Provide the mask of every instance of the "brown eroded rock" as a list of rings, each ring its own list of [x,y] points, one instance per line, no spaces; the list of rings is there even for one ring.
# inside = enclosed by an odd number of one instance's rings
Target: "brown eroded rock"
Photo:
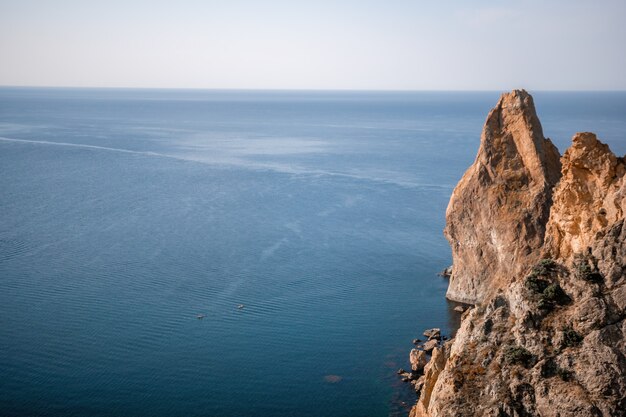
[[[412,371],[417,372],[421,372],[427,364],[426,352],[422,350],[416,349],[412,349],[409,355],[409,359],[411,366]]]
[[[425,342],[423,346],[423,350],[426,352],[430,352],[437,347],[438,343],[438,340],[436,339],[431,339],[426,342]]]
[[[549,195],[550,174],[542,191],[538,166],[519,162],[525,151],[515,140],[489,140],[492,120],[502,103],[526,97],[515,92],[504,96],[490,114],[477,160],[456,189],[449,205],[447,234],[453,247],[455,265],[450,284],[457,298],[474,298],[480,302],[463,314],[460,328],[442,356],[437,348],[426,368],[422,395],[410,412],[413,417],[519,417],[523,416],[564,417],[626,416],[626,240],[624,158],[618,158],[591,133],[578,133],[562,158],[563,176],[553,192],[552,207]],[[501,120],[497,131],[506,135],[513,126],[530,124],[498,116]],[[520,202],[516,184],[520,177],[530,196],[537,196],[536,205],[526,198]],[[485,155],[500,155],[500,161],[485,166]],[[493,176],[481,183],[477,171],[483,169]],[[514,164],[520,172],[519,178],[502,168]],[[494,206],[479,206],[470,201],[481,198],[484,203],[491,202]],[[476,274],[463,274],[458,265],[463,265]],[[526,216],[531,212],[538,215],[533,221]],[[545,235],[545,243],[536,241],[540,235]],[[485,141],[494,149],[485,152]],[[529,240],[514,243],[512,237]],[[503,259],[512,263],[507,269],[503,264]],[[539,260],[539,253],[552,258]],[[491,229],[486,219],[493,218]]]
[[[440,337],[441,333],[441,330],[438,328],[434,328],[423,331],[423,335],[425,336],[429,339],[428,340],[441,338]]]
[[[589,282],[576,277],[565,267],[554,268],[544,279],[560,284],[572,297],[572,301],[552,306],[546,310],[540,307],[541,294],[527,284],[527,278],[515,279],[502,293],[466,313],[444,363],[439,365],[440,372],[433,378],[428,378],[428,365],[425,370],[426,379],[421,393],[430,393],[427,399],[420,398],[412,410],[413,416],[426,417],[523,416],[560,417],[626,416],[626,312],[623,307],[626,303],[626,229],[623,218],[611,227],[604,236],[592,243],[593,254],[610,246],[617,257],[599,267],[602,276],[615,269],[623,271],[610,287],[602,283]]]
[[[449,353],[449,344],[445,343],[442,347],[434,349],[431,360],[429,361],[424,370],[424,379],[421,388],[421,394],[418,402],[411,410],[409,417],[425,417],[429,416],[428,409],[432,393],[440,373],[442,372],[446,365]]]
[[[553,188],[560,176],[559,153],[550,140],[544,138],[541,125],[536,114],[532,98],[525,90],[515,90],[502,95],[496,106],[488,115],[481,137],[480,147],[475,162],[466,172],[452,194],[446,213],[446,227],[444,232],[452,248],[453,266],[447,297],[452,300],[470,303],[480,302],[495,290],[504,286],[517,274],[536,261],[544,239],[545,225],[548,218]]]
[[[411,381],[411,385],[412,385],[414,390],[419,394],[424,385],[425,377],[424,375],[423,375],[418,378],[418,379]]]
[[[586,132],[574,135],[572,146],[562,156],[562,178],[554,192],[554,202],[546,233],[546,251],[551,257],[565,260],[571,259],[574,254],[583,254],[591,244],[608,226],[624,216],[626,209],[626,184],[625,177],[626,167],[622,158],[618,158],[610,151],[609,147],[598,140],[595,134]]]

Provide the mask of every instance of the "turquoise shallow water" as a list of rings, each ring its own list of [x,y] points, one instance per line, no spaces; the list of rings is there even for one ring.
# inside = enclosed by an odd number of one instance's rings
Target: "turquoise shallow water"
[[[447,282],[435,274],[450,263],[450,251],[441,233],[447,201],[454,186],[474,158],[482,124],[499,93],[416,93],[30,89],[0,88],[0,383],[1,415],[255,416],[402,416],[413,396],[396,378],[395,369],[406,365],[411,342],[426,327],[441,326],[447,334],[453,331],[457,317],[444,297]],[[626,151],[626,93],[541,93],[534,94],[544,131],[563,150],[576,130],[592,130],[622,156]]]

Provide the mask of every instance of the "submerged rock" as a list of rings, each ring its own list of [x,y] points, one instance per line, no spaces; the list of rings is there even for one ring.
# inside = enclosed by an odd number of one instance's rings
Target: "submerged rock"
[[[337,383],[339,382],[344,378],[338,375],[331,375],[333,374],[324,376],[324,380],[329,383]]]

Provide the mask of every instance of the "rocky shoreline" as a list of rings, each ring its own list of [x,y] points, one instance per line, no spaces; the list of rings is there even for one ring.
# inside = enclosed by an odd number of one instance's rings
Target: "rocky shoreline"
[[[427,338],[424,342],[420,338],[412,340],[415,348],[410,351],[409,356],[409,361],[411,366],[411,370],[407,371],[401,368],[397,372],[404,382],[410,383],[419,396],[425,380],[425,369],[434,349],[442,346],[447,337],[441,335],[441,330],[438,328],[433,328],[424,331],[423,335]]]
[[[461,313],[461,326],[452,340],[445,340],[438,329],[431,329],[409,354],[411,371],[399,370],[400,376],[415,388],[419,398],[410,413],[410,417],[477,416],[507,417],[626,416],[626,228],[624,217],[626,210],[626,160],[616,156],[592,133],[577,133],[570,148],[561,156],[550,140],[545,138],[531,96],[522,89],[503,95],[486,120],[477,157],[454,190],[446,214],[445,234],[452,248],[453,266],[441,274],[450,278],[447,298],[475,306]]]

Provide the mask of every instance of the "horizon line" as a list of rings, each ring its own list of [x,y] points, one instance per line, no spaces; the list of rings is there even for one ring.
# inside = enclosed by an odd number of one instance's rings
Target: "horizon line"
[[[4,85],[0,84],[0,89],[26,89],[30,88],[35,89],[50,89],[119,90],[144,90],[201,91],[264,92],[358,92],[402,93],[421,92],[497,92],[512,91],[517,89],[521,89],[539,92],[608,92],[626,92],[626,89],[532,89],[521,87],[506,89],[365,89],[343,88],[256,88],[234,87],[219,88],[217,87],[140,87],[118,86],[79,86],[35,85]]]

